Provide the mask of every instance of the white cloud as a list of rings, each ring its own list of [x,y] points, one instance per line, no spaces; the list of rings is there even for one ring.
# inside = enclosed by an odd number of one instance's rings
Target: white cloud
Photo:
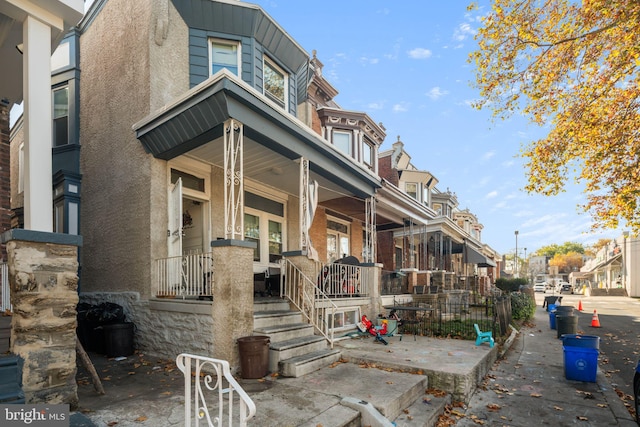
[[[490,192],[485,196],[485,199],[489,199],[494,198],[498,196],[498,191],[495,190]]]
[[[488,160],[495,156],[495,151],[489,151],[483,155],[483,160]]]
[[[458,41],[462,41],[466,39],[471,36],[472,38],[476,33],[476,31],[472,28],[470,24],[466,23],[461,23],[454,31],[453,38]]]
[[[408,111],[408,105],[405,103],[401,103],[399,104],[395,104],[392,109],[395,112],[404,112]]]
[[[422,48],[415,48],[407,52],[409,56],[409,57],[413,59],[426,59],[432,56],[432,52],[428,49]]]
[[[363,57],[360,57],[360,62],[365,65],[372,64],[370,65],[374,65],[378,63],[380,59],[376,58],[370,58],[365,56],[361,56]]]
[[[449,92],[445,90],[442,90],[440,87],[436,86],[429,90],[426,94],[426,96],[427,96],[433,100],[436,100],[443,96],[447,95]]]
[[[373,110],[380,110],[384,107],[384,103],[382,102],[372,102],[367,105],[367,107],[368,109]]]

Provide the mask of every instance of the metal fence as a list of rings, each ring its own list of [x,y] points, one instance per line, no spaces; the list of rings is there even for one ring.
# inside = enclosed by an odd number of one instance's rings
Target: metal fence
[[[399,301],[394,302],[394,307],[398,307],[397,314],[401,317],[402,323],[399,332],[405,335],[413,335],[437,337],[446,337],[471,340],[476,338],[474,324],[478,324],[481,331],[491,331],[495,337],[507,335],[511,319],[511,305],[509,296],[486,297],[482,302],[469,302],[472,298],[452,301],[435,301],[430,304],[418,301],[413,301],[406,303]]]

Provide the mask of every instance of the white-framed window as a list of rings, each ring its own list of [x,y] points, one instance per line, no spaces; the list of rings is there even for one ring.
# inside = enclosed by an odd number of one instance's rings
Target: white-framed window
[[[349,225],[347,222],[332,218],[327,220],[327,262],[331,263],[339,259],[350,255],[350,234]]]
[[[264,272],[267,267],[277,267],[283,252],[287,250],[286,245],[286,196],[255,183],[246,186],[244,197],[245,204],[244,211],[244,240],[255,242],[257,246],[254,250],[254,273]]]
[[[405,183],[405,190],[406,194],[417,200],[418,200],[418,184],[416,183],[411,183],[407,182],[409,183]]]
[[[350,132],[333,130],[333,136],[332,141],[334,146],[341,151],[346,154],[350,156],[352,155],[352,133]]]
[[[225,68],[230,72],[240,77],[241,67],[241,47],[239,42],[219,39],[209,39],[209,45],[211,70],[210,71],[212,75]]]
[[[365,141],[364,141],[362,145],[362,162],[371,169],[373,170],[374,160],[374,149],[372,145]]]
[[[18,193],[24,193],[24,183],[25,161],[25,148],[24,143],[21,143],[19,147],[18,160]]]
[[[284,108],[286,107],[288,96],[288,74],[274,62],[269,58],[265,56],[263,62],[264,95]]]
[[[64,87],[58,88],[53,90],[53,146],[56,147],[66,145],[69,143],[69,90],[68,85]]]
[[[333,322],[334,327],[333,330],[336,331],[352,329],[356,327],[361,318],[360,311],[360,307],[346,307],[338,309],[333,316],[334,324]],[[330,319],[328,319],[328,325],[331,325]]]

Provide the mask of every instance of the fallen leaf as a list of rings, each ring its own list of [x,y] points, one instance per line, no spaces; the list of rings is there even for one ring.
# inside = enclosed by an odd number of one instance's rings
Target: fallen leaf
[[[542,397],[542,395],[537,393],[531,393],[530,396],[533,397],[537,397],[535,398]]]
[[[577,416],[576,418],[581,421],[588,421],[588,418],[583,416]]]
[[[136,417],[135,421],[140,422],[146,421],[148,418],[145,416],[141,416],[137,418]]]
[[[116,425],[119,423],[116,421],[112,421],[108,423],[107,422],[107,426],[111,427]]]
[[[556,406],[554,406],[554,409],[558,411],[563,411],[563,408]]]
[[[491,403],[489,404],[487,404],[486,407],[491,411],[497,411],[501,409],[501,406],[497,404]]]

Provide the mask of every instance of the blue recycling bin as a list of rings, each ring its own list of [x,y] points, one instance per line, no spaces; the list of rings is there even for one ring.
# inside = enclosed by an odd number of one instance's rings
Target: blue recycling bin
[[[563,344],[564,356],[564,364],[565,378],[568,380],[572,380],[586,382],[596,382],[599,349],[580,347],[564,346]]]
[[[556,330],[556,311],[554,306],[554,309],[549,311],[549,317],[550,325],[550,329],[555,330]]]

